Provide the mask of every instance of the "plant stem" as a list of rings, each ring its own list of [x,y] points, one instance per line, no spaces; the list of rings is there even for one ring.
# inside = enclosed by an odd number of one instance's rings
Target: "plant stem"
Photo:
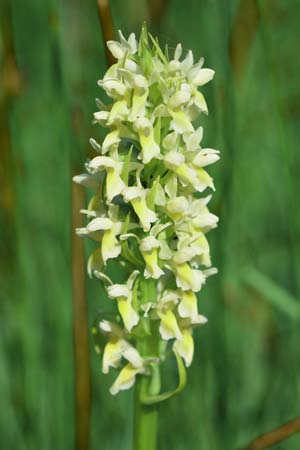
[[[146,376],[141,376],[137,378],[135,391],[134,418],[134,450],[156,450],[157,446],[157,432],[158,412],[158,408],[157,404],[148,406],[141,403],[141,397],[144,390],[148,388],[148,384],[150,380]]]
[[[134,411],[133,450],[156,450],[157,444],[158,405],[144,405],[142,402],[142,397],[148,394],[155,395],[159,393],[160,389],[160,376],[159,369],[157,366],[150,375],[141,375],[137,376],[135,388]],[[137,342],[137,347],[142,357],[157,357],[159,352],[159,345],[158,330],[152,325],[151,334],[141,339]],[[143,279],[140,283],[140,302],[143,303],[156,300],[156,286],[153,280],[147,280]]]

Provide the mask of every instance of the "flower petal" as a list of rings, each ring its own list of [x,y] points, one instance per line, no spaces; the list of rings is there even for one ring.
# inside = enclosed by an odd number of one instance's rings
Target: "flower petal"
[[[181,299],[181,300],[178,306],[178,311],[179,315],[183,318],[193,318],[197,316],[198,314],[197,298],[194,292],[190,290],[191,291],[182,291],[180,295]]]
[[[118,303],[118,309],[121,316],[123,320],[125,328],[130,332],[132,328],[138,324],[139,320],[139,316],[134,309],[130,301],[124,297],[120,297],[117,299]]]
[[[159,316],[161,320],[159,329],[162,339],[167,340],[169,340],[175,338],[179,340],[182,340],[183,338],[182,334],[177,323],[176,317],[175,316],[173,312],[169,310],[165,313],[160,313]]]
[[[121,245],[117,239],[115,235],[113,230],[107,230],[103,233],[101,251],[104,264],[106,264],[107,259],[112,259],[118,257],[121,253]]]
[[[110,389],[110,394],[115,395],[120,391],[129,389],[133,386],[135,382],[136,376],[139,373],[141,373],[145,370],[140,368],[136,368],[130,363],[128,363],[121,371],[113,384]]]
[[[194,353],[194,341],[193,339],[191,330],[186,329],[182,331],[183,339],[181,340],[176,340],[173,345],[173,349],[177,351],[182,358],[184,359],[186,367],[190,366],[192,362]]]
[[[185,291],[191,290],[197,293],[201,288],[205,281],[205,277],[202,271],[193,269],[186,263],[181,264],[174,264],[176,275],[176,282],[178,287]]]

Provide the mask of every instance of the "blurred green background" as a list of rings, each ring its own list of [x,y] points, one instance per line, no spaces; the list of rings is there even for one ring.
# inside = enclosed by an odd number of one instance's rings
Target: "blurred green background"
[[[196,358],[188,372],[189,382],[184,392],[161,406],[159,450],[235,450],[254,437],[300,415],[300,152],[300,82],[299,34],[300,6],[299,0],[168,0],[112,0],[111,9],[115,29],[121,28],[126,36],[131,31],[138,32],[143,21],[147,20],[149,29],[172,49],[180,41],[185,50],[192,49],[196,57],[205,56],[207,66],[216,69],[216,78],[204,90],[211,114],[201,120],[205,128],[204,145],[222,150],[222,160],[211,170],[217,189],[212,206],[212,211],[220,216],[220,227],[209,235],[214,263],[219,269],[219,275],[211,278],[201,294],[200,310],[209,317],[209,324],[196,332]],[[73,299],[86,292],[89,329],[105,300],[97,280],[85,280],[79,246],[71,229],[78,217],[73,214],[85,200],[80,192],[72,190],[71,175],[80,172],[89,151],[88,138],[101,132],[90,123],[99,89],[96,83],[106,69],[105,51],[95,0],[55,0],[0,0],[0,147],[1,155],[0,178],[1,273],[0,334],[0,447],[7,450],[67,450],[75,448],[85,450],[84,424],[75,430],[73,310],[72,295],[72,245],[73,249]],[[100,362],[89,337],[91,376],[91,434],[89,450],[130,450],[132,391],[112,398],[107,390],[116,374],[102,375]],[[296,435],[273,449],[299,450],[300,438]],[[85,377],[81,394],[83,408],[89,404],[88,381]],[[171,387],[176,384],[176,370],[169,368],[167,384]],[[81,356],[83,375],[86,355]]]

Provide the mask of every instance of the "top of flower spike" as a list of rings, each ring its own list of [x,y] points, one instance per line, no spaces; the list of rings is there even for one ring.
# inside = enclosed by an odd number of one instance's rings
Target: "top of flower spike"
[[[123,58],[127,54],[135,54],[137,51],[138,47],[138,43],[136,39],[134,32],[130,34],[128,40],[125,39],[120,29],[117,34],[119,34],[120,42],[111,40],[107,42],[107,45],[113,56],[118,60]]]
[[[139,63],[140,61],[145,75],[150,75],[154,69],[153,80],[157,75],[154,74],[163,70],[161,63],[165,65],[169,73],[180,71],[185,74],[188,82],[195,86],[202,86],[214,78],[214,70],[202,67],[205,60],[201,57],[199,61],[194,64],[193,51],[189,50],[183,60],[180,61],[182,53],[182,47],[179,43],[174,52],[173,60],[169,60],[169,56],[167,48],[165,54],[162,50],[159,45],[158,39],[153,37],[147,30],[146,26],[144,23],[139,42],[137,40],[134,33],[130,34],[127,41],[120,30],[118,31],[119,37],[119,41],[108,41],[107,45],[111,53],[119,62],[127,58]],[[149,36],[152,42],[153,46],[152,49],[149,44]],[[137,66],[132,66],[135,71]]]

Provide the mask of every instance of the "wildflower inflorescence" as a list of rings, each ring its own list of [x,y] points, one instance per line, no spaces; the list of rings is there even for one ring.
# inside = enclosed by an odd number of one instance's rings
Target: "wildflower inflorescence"
[[[127,41],[119,31],[120,42],[110,41],[106,44],[117,61],[108,70],[99,84],[112,102],[106,106],[98,100],[99,111],[94,114],[95,122],[109,130],[101,145],[91,138],[91,146],[100,154],[86,163],[87,173],[74,177],[74,181],[96,190],[87,209],[81,211],[89,218],[86,227],[75,230],[81,236],[88,236],[97,242],[97,247],[88,260],[88,274],[97,276],[105,285],[108,296],[116,302],[118,313],[116,322],[100,319],[99,328],[107,338],[102,357],[102,371],[107,374],[111,367],[121,370],[110,390],[112,394],[132,387],[138,374],[150,375],[154,365],[159,365],[169,353],[170,341],[175,354],[183,359],[186,366],[190,366],[194,354],[193,327],[206,323],[207,319],[198,312],[196,292],[200,291],[208,276],[217,272],[211,266],[210,253],[206,233],[217,226],[218,218],[206,208],[212,195],[200,195],[208,188],[214,190],[213,180],[204,168],[219,159],[219,151],[201,147],[203,132],[202,126],[195,129],[193,123],[201,113],[207,113],[207,105],[199,89],[213,78],[215,71],[203,67],[203,59],[194,64],[192,51],[181,60],[182,49],[180,43],[176,48],[172,59],[159,46],[158,42],[143,28],[139,42],[132,33]],[[108,261],[116,258],[128,272],[128,280],[122,284],[116,284],[105,274]],[[145,352],[142,343],[148,339],[156,344]]]

